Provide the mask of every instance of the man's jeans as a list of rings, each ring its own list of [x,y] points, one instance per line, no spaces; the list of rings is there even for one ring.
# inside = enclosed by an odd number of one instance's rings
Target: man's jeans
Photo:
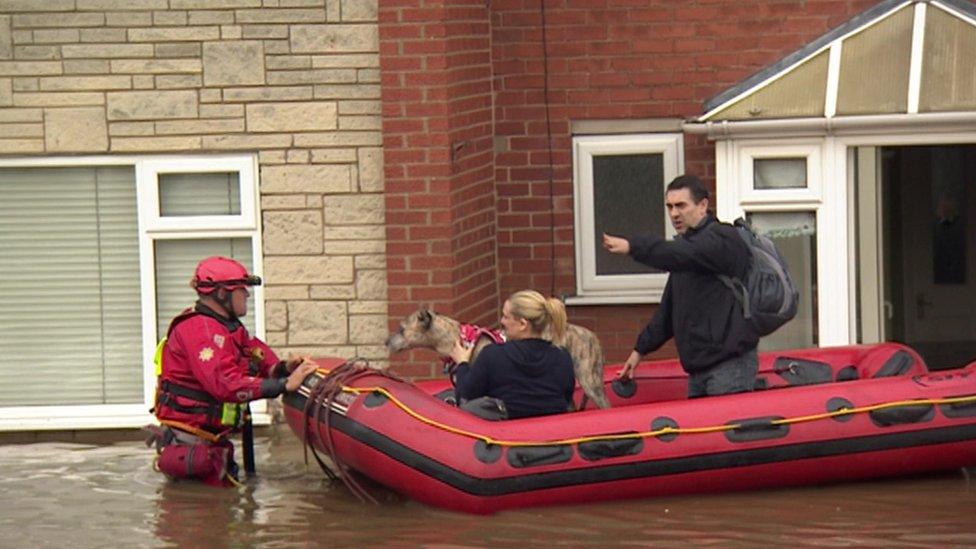
[[[755,381],[758,371],[758,356],[755,348],[741,355],[721,362],[703,371],[689,374],[688,389],[688,398],[694,398],[752,391],[755,385]]]

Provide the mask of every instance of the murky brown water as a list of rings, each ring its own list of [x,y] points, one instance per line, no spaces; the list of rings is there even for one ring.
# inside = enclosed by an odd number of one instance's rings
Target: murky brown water
[[[976,481],[963,471],[931,477],[759,492],[671,498],[513,511],[487,517],[463,515],[431,508],[373,488],[382,505],[360,504],[341,484],[331,485],[313,462],[306,470],[299,441],[283,426],[257,440],[258,477],[242,489],[214,489],[190,483],[171,484],[150,468],[151,451],[138,442],[97,445],[50,443],[0,446],[0,547],[317,547],[405,547],[666,546],[706,545],[720,547],[765,546],[866,547],[976,547]]]

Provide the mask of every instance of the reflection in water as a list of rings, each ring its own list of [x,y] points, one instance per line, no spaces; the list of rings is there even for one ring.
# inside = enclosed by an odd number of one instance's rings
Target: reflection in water
[[[152,452],[136,441],[103,446],[54,443],[0,446],[0,525],[4,547],[286,547],[326,545],[333,547],[505,547],[542,545],[559,546],[684,546],[689,544],[728,547],[765,545],[833,547],[858,546],[889,547],[976,546],[976,528],[970,514],[976,503],[976,486],[960,472],[931,477],[746,493],[692,496],[511,511],[488,517],[461,515],[420,505],[372,485],[367,486],[382,505],[362,504],[340,484],[331,484],[313,463],[306,469],[300,445],[285,427],[257,441],[258,476],[241,489],[216,489],[192,483],[171,483],[150,468]]]

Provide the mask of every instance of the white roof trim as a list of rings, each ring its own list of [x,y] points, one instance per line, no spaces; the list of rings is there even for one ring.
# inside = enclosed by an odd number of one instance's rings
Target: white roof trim
[[[926,12],[927,4],[919,3],[915,5],[913,25],[908,89],[907,114],[917,114],[919,105],[925,32]]]
[[[971,25],[976,26],[976,19],[949,6],[941,2],[937,1],[932,1],[930,4],[970,24]]]
[[[843,43],[840,41],[836,41],[830,44],[830,55],[828,63],[828,71],[824,111],[825,117],[829,118],[835,116],[839,84],[839,76]]]

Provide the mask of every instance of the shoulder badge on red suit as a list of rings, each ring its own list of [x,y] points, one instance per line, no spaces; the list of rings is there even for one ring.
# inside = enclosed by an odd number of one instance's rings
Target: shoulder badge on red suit
[[[198,357],[200,361],[206,362],[213,358],[214,354],[214,350],[210,347],[204,347],[199,353]]]

